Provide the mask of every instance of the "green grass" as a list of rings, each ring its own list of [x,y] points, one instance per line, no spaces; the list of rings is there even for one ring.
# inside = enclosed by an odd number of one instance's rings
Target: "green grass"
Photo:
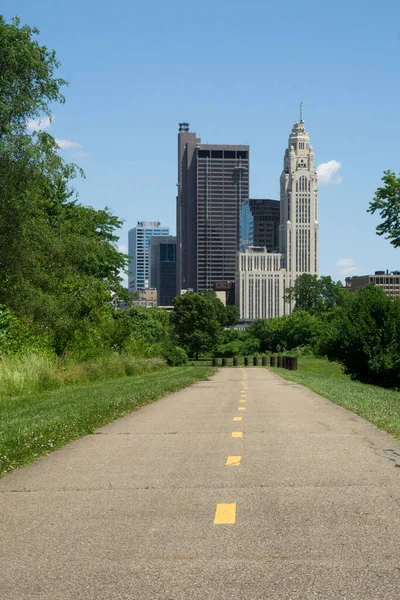
[[[308,357],[299,357],[298,371],[289,371],[285,369],[272,368],[271,370],[285,379],[301,384],[327,399],[357,414],[384,430],[399,438],[400,438],[400,392],[390,390],[353,381],[343,373],[339,364],[330,362],[326,360]]]
[[[95,359],[78,362],[71,360],[60,361],[56,356],[32,352],[25,354],[0,357],[0,396],[14,396],[18,394],[35,394],[72,385],[86,385],[91,382],[141,374],[145,372],[153,372],[165,368],[165,361],[159,358],[143,358],[114,352],[103,355]]]
[[[179,390],[197,381],[208,378],[214,371],[210,367],[198,368],[186,367],[166,368],[160,372],[122,378],[80,387],[67,387],[43,393],[0,398],[0,476],[26,464],[78,438],[91,433],[96,429],[152,401]]]

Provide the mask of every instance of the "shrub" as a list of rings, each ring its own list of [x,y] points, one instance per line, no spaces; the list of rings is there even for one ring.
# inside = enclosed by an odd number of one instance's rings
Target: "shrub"
[[[164,353],[164,357],[168,365],[173,366],[180,366],[184,365],[188,363],[188,357],[184,349],[178,346],[170,346],[165,349]]]
[[[345,373],[350,375],[352,379],[385,387],[400,388],[400,301],[388,296],[380,289],[372,285],[362,289],[358,295],[346,309],[338,313],[336,317],[329,325],[324,333],[319,349],[326,354],[329,360],[339,362],[343,366]]]

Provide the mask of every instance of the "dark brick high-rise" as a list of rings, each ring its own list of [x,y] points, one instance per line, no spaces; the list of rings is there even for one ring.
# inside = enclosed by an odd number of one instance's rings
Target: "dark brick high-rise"
[[[216,282],[235,280],[236,268],[236,257],[239,240],[239,220],[241,203],[249,198],[249,145],[220,145],[202,144],[194,132],[189,132],[189,125],[182,122],[178,136],[178,185],[177,208],[177,280],[178,294],[181,289],[206,290],[213,290]]]

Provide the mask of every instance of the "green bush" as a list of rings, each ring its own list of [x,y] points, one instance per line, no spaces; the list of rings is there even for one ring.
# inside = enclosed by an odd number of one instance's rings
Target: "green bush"
[[[319,346],[320,353],[326,354],[329,360],[339,362],[343,367],[346,374],[359,381],[384,387],[400,388],[400,300],[388,296],[380,289],[372,285],[364,287],[346,309],[337,313],[336,318],[332,320],[326,328],[321,339]]]
[[[266,320],[257,320],[249,329],[250,335],[259,340],[261,352],[282,352],[291,350],[303,346],[314,346],[321,335],[322,326],[322,322],[319,317],[311,315],[304,311],[296,311],[290,315]]]
[[[184,349],[178,346],[169,346],[164,353],[164,357],[167,362],[168,366],[180,366],[188,364],[188,358],[187,354]]]

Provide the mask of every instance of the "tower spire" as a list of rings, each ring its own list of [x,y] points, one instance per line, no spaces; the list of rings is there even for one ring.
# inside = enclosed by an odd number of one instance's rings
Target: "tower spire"
[[[301,102],[300,105],[300,123],[304,123],[303,114],[303,102]]]

